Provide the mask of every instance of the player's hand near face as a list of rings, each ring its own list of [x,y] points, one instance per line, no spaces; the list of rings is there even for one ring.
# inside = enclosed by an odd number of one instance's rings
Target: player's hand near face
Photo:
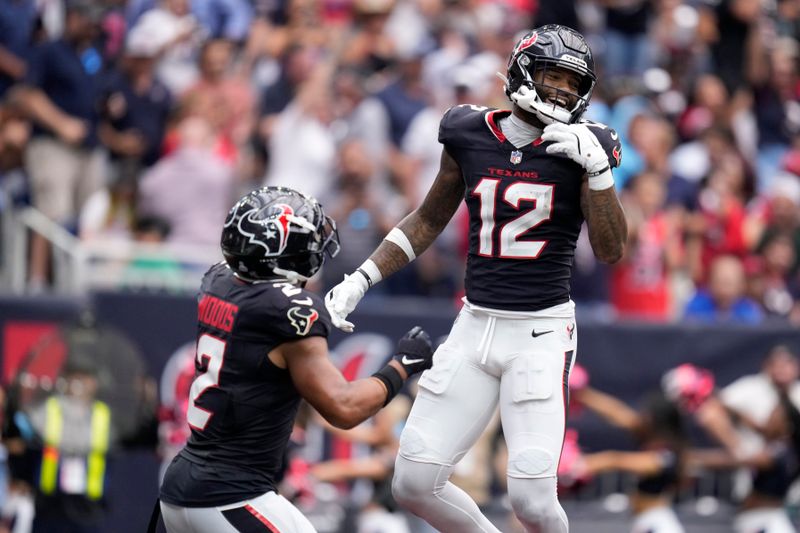
[[[554,123],[545,127],[541,137],[543,141],[553,143],[546,147],[547,154],[557,154],[569,158],[583,167],[590,177],[599,175],[609,169],[608,158],[602,145],[592,131],[585,124],[570,124]]]
[[[541,137],[543,141],[551,143],[546,148],[547,153],[568,158],[581,166],[586,172],[581,194],[581,208],[588,226],[590,242],[595,255],[600,261],[611,264],[618,261],[622,258],[627,240],[627,223],[614,186],[614,180],[609,157],[595,133],[584,123],[569,124],[555,123],[545,127]],[[619,164],[619,152],[615,151],[614,156]]]

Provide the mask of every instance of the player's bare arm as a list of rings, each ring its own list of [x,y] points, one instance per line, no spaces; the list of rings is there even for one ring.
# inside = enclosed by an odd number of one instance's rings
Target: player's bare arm
[[[323,337],[310,337],[282,344],[271,351],[268,356],[275,365],[288,369],[294,384],[301,396],[309,402],[326,420],[336,427],[346,429],[354,427],[374,414],[397,394],[408,377],[431,366],[433,351],[429,335],[417,326],[407,333],[398,343],[394,356],[385,367],[368,378],[348,382],[328,357],[327,340]]]
[[[393,274],[424,252],[442,231],[452,217],[463,198],[465,186],[459,165],[445,148],[442,152],[439,173],[421,206],[407,216],[394,228],[387,235],[370,257],[352,275],[346,275],[344,281],[329,291],[325,299],[325,304],[330,314],[333,325],[347,332],[353,332],[354,325],[346,319],[370,287],[384,278]]]
[[[622,258],[627,237],[627,225],[623,209],[617,196],[615,188],[611,187],[603,190],[591,190],[588,185],[588,180],[584,180],[581,193],[581,207],[588,226],[590,243],[596,257],[601,261],[607,263],[615,263]]]
[[[268,356],[277,365],[287,368],[298,391],[328,422],[337,427],[345,429],[352,428],[378,411],[386,401],[387,389],[379,379],[369,378],[348,382],[329,358],[326,338],[320,337],[311,337],[283,344],[272,351]],[[407,377],[401,366],[392,361],[403,379]]]
[[[464,184],[459,165],[443,148],[438,175],[421,206],[405,217],[397,226],[407,237],[416,256],[422,254],[444,229],[462,201],[464,193]],[[400,246],[385,239],[369,258],[376,264],[383,278],[388,277],[410,262],[409,257]]]

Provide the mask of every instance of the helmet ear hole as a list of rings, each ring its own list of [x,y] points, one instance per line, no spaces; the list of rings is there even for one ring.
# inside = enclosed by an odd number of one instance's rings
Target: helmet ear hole
[[[324,262],[325,253],[329,248],[338,252],[339,244],[335,223],[325,215],[321,205],[314,199],[292,189],[283,187],[262,187],[247,194],[232,207],[226,218],[221,237],[222,252],[229,267],[241,277],[250,280],[263,280],[284,277],[291,280],[303,281],[314,275],[321,267]]]

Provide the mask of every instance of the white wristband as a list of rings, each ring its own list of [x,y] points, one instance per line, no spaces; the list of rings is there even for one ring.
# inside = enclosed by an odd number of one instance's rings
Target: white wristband
[[[382,280],[382,275],[376,264],[371,259],[367,259],[355,272],[359,272],[365,276],[367,280],[368,286],[371,287],[377,283]]]
[[[411,244],[404,232],[395,226],[387,235],[384,239],[397,245],[404,251],[410,261],[413,261],[416,257],[415,253]]]
[[[596,176],[592,176],[588,177],[588,185],[589,189],[594,190],[604,190],[613,187],[615,184],[612,172],[610,168]]]

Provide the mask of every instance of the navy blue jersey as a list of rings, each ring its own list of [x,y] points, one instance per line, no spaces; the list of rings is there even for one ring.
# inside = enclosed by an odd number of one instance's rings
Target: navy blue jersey
[[[185,447],[170,465],[161,488],[161,499],[167,503],[189,507],[217,506],[249,499],[274,489],[283,467],[284,456],[300,400],[288,371],[275,366],[267,356],[270,351],[283,343],[311,336],[327,337],[330,331],[330,320],[322,301],[317,295],[285,282],[246,283],[236,278],[223,262],[211,268],[204,277],[198,301],[198,337],[195,379],[191,388],[187,416],[191,429],[191,435]]]
[[[570,290],[569,283],[575,248],[583,219],[580,203],[580,194],[584,171],[579,165],[564,157],[546,154],[547,144],[538,140],[517,150],[505,137],[496,122],[512,112],[462,104],[447,111],[440,123],[439,140],[459,165],[466,186],[465,199],[470,215],[469,244],[465,284],[467,298],[474,304],[492,308],[519,311],[535,311],[568,302]],[[616,132],[601,124],[587,122],[606,150],[611,167],[619,165],[621,150]]]

